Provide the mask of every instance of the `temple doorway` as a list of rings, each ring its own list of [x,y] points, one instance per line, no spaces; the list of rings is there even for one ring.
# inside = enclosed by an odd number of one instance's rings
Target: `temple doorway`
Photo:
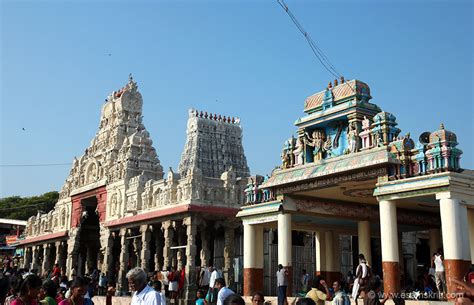
[[[86,198],[81,200],[82,213],[81,218],[79,236],[78,275],[92,275],[94,270],[98,269],[97,265],[100,246],[100,235],[99,216],[97,210],[97,206],[98,204],[96,196]]]

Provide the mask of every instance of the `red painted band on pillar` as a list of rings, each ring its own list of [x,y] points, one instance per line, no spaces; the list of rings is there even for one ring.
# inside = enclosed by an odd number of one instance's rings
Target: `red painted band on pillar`
[[[384,293],[388,294],[401,292],[400,291],[400,276],[399,263],[397,262],[382,262],[383,276],[384,289]]]
[[[453,299],[453,293],[455,293],[457,289],[456,290],[457,285],[451,281],[452,279],[456,279],[463,282],[463,278],[468,271],[471,265],[471,261],[451,259],[445,259],[444,262],[445,269],[446,285],[449,299]]]
[[[253,296],[255,292],[259,292],[263,293],[263,283],[264,281],[263,268],[244,268],[243,271],[243,295],[246,296]]]

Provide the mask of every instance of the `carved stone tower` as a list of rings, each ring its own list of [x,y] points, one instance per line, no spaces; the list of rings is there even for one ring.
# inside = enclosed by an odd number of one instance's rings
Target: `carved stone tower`
[[[220,178],[221,174],[232,167],[237,177],[248,177],[250,174],[242,143],[242,130],[239,119],[213,114],[204,113],[191,109],[189,112],[189,117],[187,127],[187,138],[179,166],[179,172],[181,177],[185,177],[192,171],[199,169],[202,175],[206,177]]]
[[[109,184],[123,179],[127,181],[131,178],[141,175],[144,180],[153,179],[161,179],[163,175],[163,170],[149,135],[142,122],[142,97],[135,82],[129,75],[129,82],[121,89],[112,93],[107,99],[102,108],[98,132],[83,155],[74,159],[71,171],[60,193],[61,199],[69,196],[71,191],[101,181],[105,181]]]

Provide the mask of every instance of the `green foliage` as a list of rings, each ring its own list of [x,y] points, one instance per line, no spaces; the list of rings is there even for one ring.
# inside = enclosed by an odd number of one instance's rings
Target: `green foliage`
[[[54,191],[53,192],[49,192],[39,196],[25,197],[15,196],[3,198],[0,199],[0,218],[15,219],[22,220],[26,220],[30,217],[36,215],[38,210],[40,210],[46,213],[52,210],[55,204],[58,200],[59,196],[58,192]]]

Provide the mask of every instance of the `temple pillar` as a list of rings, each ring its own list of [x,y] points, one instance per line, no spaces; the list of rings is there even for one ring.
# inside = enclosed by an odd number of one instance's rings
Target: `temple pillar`
[[[441,239],[441,233],[440,229],[430,229],[429,232],[429,241],[430,253],[430,257],[432,257],[434,253],[435,253],[439,250],[438,249],[442,248]]]
[[[139,237],[135,237],[133,240],[133,249],[134,257],[136,258],[135,265],[132,267],[140,267],[141,265],[141,253],[142,245],[141,238]]]
[[[258,291],[263,291],[263,280],[264,282],[263,269],[264,262],[263,253],[263,227],[247,224],[244,223],[244,249],[243,262],[244,268],[243,273],[243,296],[253,296],[254,293]]]
[[[113,254],[114,238],[114,234],[117,234],[115,233],[109,232],[108,236],[106,237],[106,241],[104,253],[104,258],[101,272],[106,274],[106,276],[110,279],[111,277],[114,273],[114,259]]]
[[[471,254],[471,264],[474,264],[474,209],[467,209],[468,222],[469,234],[470,256]]]
[[[368,264],[370,265],[372,264],[371,249],[371,238],[370,221],[359,221],[358,224],[358,242],[359,254],[363,254]]]
[[[121,228],[119,233],[120,235],[121,249],[119,258],[120,266],[118,274],[117,285],[117,292],[119,293],[124,291],[128,291],[128,285],[126,277],[126,274],[128,270],[129,256],[129,241],[127,231],[129,231],[125,228]]]
[[[323,272],[324,273],[326,269],[326,245],[325,238],[326,236],[324,232],[316,232],[315,235],[315,248],[316,256],[315,254],[316,264],[316,275],[319,275],[324,276]]]
[[[223,228],[225,229],[224,234],[224,276],[227,286],[233,289],[234,281],[234,269],[233,265],[234,255],[235,243],[234,245],[235,237],[235,230],[236,226],[234,223],[230,223]]]
[[[142,225],[141,227],[140,225],[141,239],[141,244],[142,246],[140,255],[141,257],[141,268],[146,272],[153,271],[150,268],[149,264],[150,258],[150,248],[151,236],[151,232],[148,225]]]
[[[161,231],[158,227],[154,227],[155,247],[155,253],[154,258],[155,270],[157,271],[164,270],[164,269],[160,261],[163,256],[163,243],[161,237]]]
[[[171,251],[170,246],[171,248],[174,233],[173,230],[172,226],[172,222],[169,220],[162,222],[162,229],[164,233],[164,237],[163,256],[163,269],[166,270],[171,267]]]
[[[31,270],[32,258],[33,254],[32,251],[32,247],[25,247],[25,257],[23,263],[23,268],[27,269],[28,271]]]
[[[180,270],[185,266],[186,262],[185,253],[185,249],[179,248],[176,252],[176,265],[178,269],[179,270]],[[181,230],[176,230],[177,237],[178,243],[179,246],[184,245],[186,242],[186,232],[184,232]]]
[[[78,243],[76,242],[77,234],[77,229],[74,229],[70,231],[70,236],[68,240],[67,241],[67,249],[66,270],[66,274],[68,278],[75,278],[78,274],[77,275],[78,269]]]
[[[456,291],[456,284],[451,280],[456,279],[462,281],[463,277],[469,269],[471,262],[471,257],[469,241],[469,234],[467,208],[458,198],[453,197],[449,191],[444,193],[438,193],[436,196],[440,203],[440,209],[442,229],[445,273],[446,277],[446,282],[448,295]]]
[[[396,201],[384,200],[379,201],[380,221],[381,237],[382,259],[384,290],[385,293],[398,293],[400,289],[399,252],[397,216]]]
[[[292,296],[292,281],[293,277],[292,270],[292,219],[291,214],[287,213],[279,213],[278,216],[278,263],[282,265],[287,269],[288,273],[288,277],[287,296]]]
[[[325,272],[321,275],[326,279],[327,283],[332,284],[336,280],[341,280],[340,265],[340,252],[339,235],[335,232],[329,231],[324,232],[326,244],[325,249],[325,257],[326,267]]]
[[[40,266],[39,255],[40,257],[40,246],[37,245],[32,247],[32,260],[31,269],[34,270],[39,270]]]
[[[51,244],[47,243],[43,245],[43,263],[41,267],[42,273],[43,273],[47,272],[51,270]]]
[[[332,282],[341,278],[340,267],[340,249],[339,236],[336,232],[330,231],[324,232],[316,232],[315,236],[316,258],[316,274],[322,277],[326,280],[328,284],[332,284]]]
[[[209,241],[207,232],[205,226],[201,226],[201,232],[200,230],[201,240],[201,245],[202,245],[200,253],[201,266],[204,266],[209,267],[210,257]]]
[[[59,267],[61,271],[61,274],[65,273],[66,269],[66,258],[65,253],[66,255],[66,248],[65,250],[66,245],[65,242],[59,241],[55,242],[56,252],[55,265],[56,263]]]
[[[185,273],[186,281],[185,302],[188,304],[194,304],[197,289],[196,276],[196,270],[195,261],[197,253],[197,248],[195,238],[197,231],[196,221],[190,216],[183,219],[183,223],[186,227],[187,242],[186,243],[186,264]]]

